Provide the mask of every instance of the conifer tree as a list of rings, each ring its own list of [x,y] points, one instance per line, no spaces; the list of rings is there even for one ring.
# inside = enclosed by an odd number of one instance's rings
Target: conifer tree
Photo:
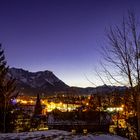
[[[15,93],[15,79],[14,79],[10,76],[8,74],[9,66],[8,68],[7,63],[5,59],[4,51],[1,46],[1,43],[0,46],[0,126],[1,130],[0,131],[7,132],[10,127],[11,122],[10,121],[11,117],[9,117],[11,110],[11,105],[10,107],[11,101],[11,99],[17,96],[17,93]],[[6,126],[6,123],[9,123],[9,126]]]
[[[42,108],[40,98],[38,93],[37,96],[34,112],[33,115],[31,119],[31,128],[35,128],[36,129],[37,127],[37,130],[41,122],[41,116],[40,116],[42,113]]]
[[[37,96],[36,103],[34,111],[34,116],[41,115],[42,113],[42,108],[40,98],[38,93]]]

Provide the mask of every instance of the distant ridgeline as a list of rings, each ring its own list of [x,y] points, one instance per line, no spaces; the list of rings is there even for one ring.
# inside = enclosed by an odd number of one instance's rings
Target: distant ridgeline
[[[90,87],[87,88],[71,87],[66,84],[61,80],[53,74],[53,72],[46,70],[47,71],[30,72],[26,70],[14,68],[10,68],[9,73],[11,75],[15,78],[16,78],[17,84],[17,89],[22,93],[25,95],[34,96],[36,96],[37,93],[39,93],[46,96],[47,95],[63,94],[68,95],[66,94],[82,95],[97,94],[95,93],[101,94],[110,93],[115,90],[122,91],[123,91],[127,88],[125,87],[109,86],[105,85],[94,88]]]

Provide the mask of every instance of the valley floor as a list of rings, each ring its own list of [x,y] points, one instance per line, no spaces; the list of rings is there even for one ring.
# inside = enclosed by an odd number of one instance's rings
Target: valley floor
[[[46,131],[42,131],[30,132],[14,133],[4,133],[6,134],[2,133],[0,135],[0,140],[128,140],[125,138],[123,138],[119,136],[113,135],[104,135],[106,134],[94,135],[90,134],[84,135],[74,135],[70,132],[57,130],[50,130]]]

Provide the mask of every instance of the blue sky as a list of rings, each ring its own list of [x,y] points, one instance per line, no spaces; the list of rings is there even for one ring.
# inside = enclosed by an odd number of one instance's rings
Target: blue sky
[[[92,81],[98,85],[103,84],[96,80],[96,77],[93,70],[100,67],[99,62],[102,56],[99,52],[102,46],[106,44],[105,32],[105,28],[107,28],[111,25],[115,25],[120,23],[122,19],[123,15],[126,15],[128,9],[134,9],[136,13],[140,13],[140,2],[137,0],[104,0],[106,1],[98,0],[31,0],[0,0],[0,41],[4,47],[7,60],[10,67],[14,67],[21,68],[31,71],[49,70],[53,71],[55,75],[65,82],[67,84],[71,86],[83,86],[81,87],[94,86],[86,79],[85,75]]]

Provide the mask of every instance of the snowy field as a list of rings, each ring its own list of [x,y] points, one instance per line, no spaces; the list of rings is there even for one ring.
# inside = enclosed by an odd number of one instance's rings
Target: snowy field
[[[0,133],[0,140],[127,140],[127,139],[117,136],[105,135],[101,134],[103,135],[93,135],[89,134],[85,135],[74,135],[70,132],[57,130],[50,130],[46,131],[42,131],[32,132],[14,133],[5,133],[7,134]]]

